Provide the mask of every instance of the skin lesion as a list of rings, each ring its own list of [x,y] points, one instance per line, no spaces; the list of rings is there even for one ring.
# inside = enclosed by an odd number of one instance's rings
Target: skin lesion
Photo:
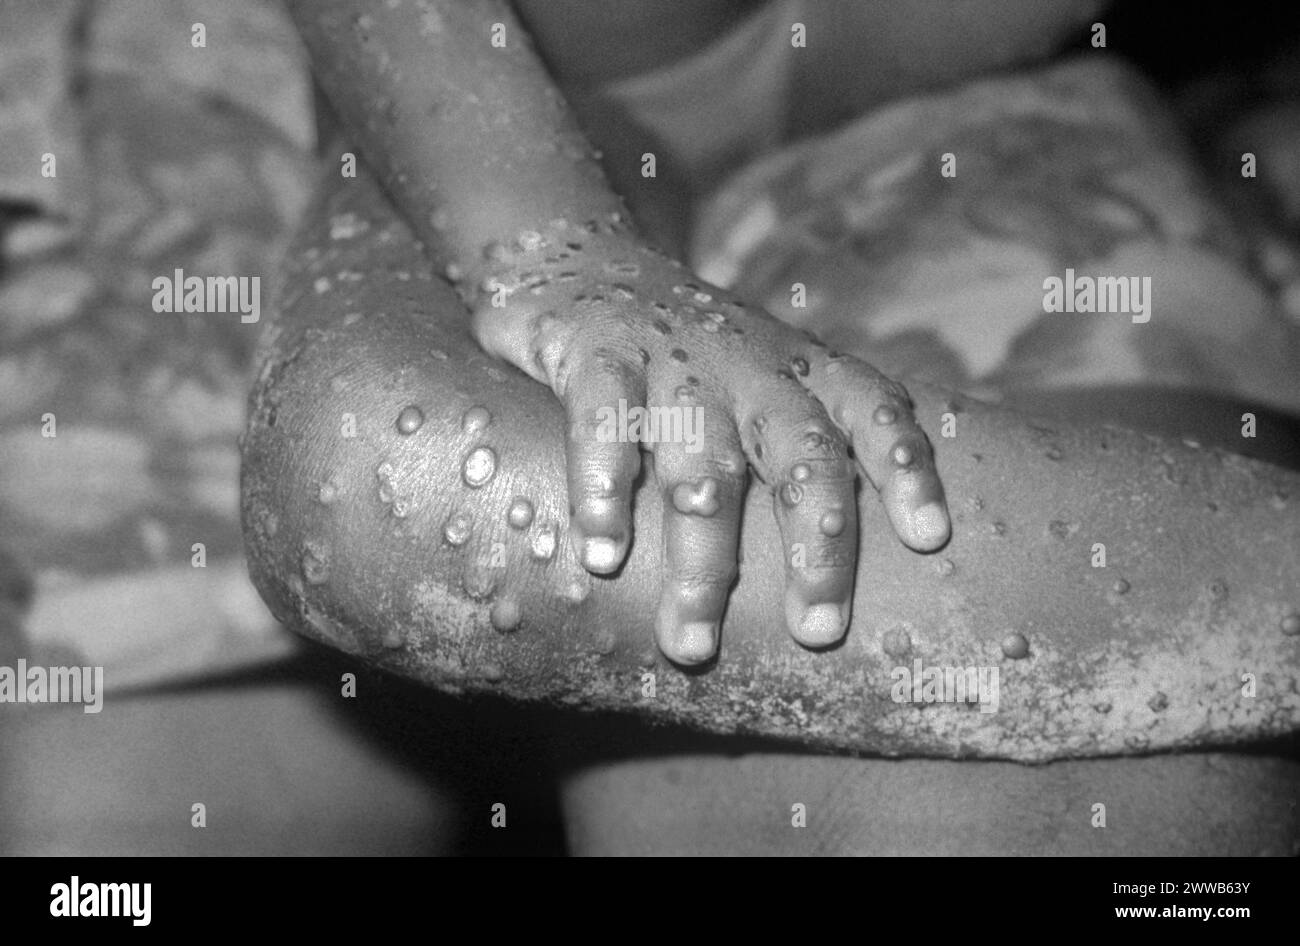
[[[716,623],[734,572],[734,515],[744,491],[745,460],[780,502],[773,507],[792,544],[814,550],[811,566],[802,555],[787,567],[789,628],[797,640],[814,647],[833,644],[847,627],[856,521],[850,500],[855,473],[844,431],[853,431],[857,452],[883,494],[900,537],[911,547],[929,551],[945,542],[949,525],[926,439],[913,422],[906,391],[857,362],[828,352],[815,339],[790,329],[633,238],[592,227],[572,228],[560,222],[546,233],[528,232],[507,247],[493,244],[487,274],[461,293],[472,300],[474,334],[486,350],[522,367],[532,377],[553,388],[570,409],[570,463],[582,458],[605,425],[595,421],[615,403],[639,411],[696,410],[707,420],[702,456],[695,460],[662,443],[643,444],[663,493],[672,495],[685,484],[722,471],[720,512],[684,526],[669,511],[667,556],[676,579],[666,584],[658,637],[666,652],[685,664],[710,658],[716,648]],[[610,535],[615,544],[583,559],[592,570],[606,574],[621,565],[630,536],[617,503],[640,467],[630,462],[616,481],[589,467],[585,483],[606,484],[600,505],[579,527],[584,534]],[[784,410],[815,391],[835,412]],[[724,544],[703,557],[692,548],[715,524]],[[672,613],[687,614],[678,620],[691,648],[675,645]],[[838,388],[856,381],[855,395],[845,398]],[[599,348],[583,351],[587,338],[599,339]],[[581,497],[585,485],[570,488]]]
[[[665,495],[744,454],[748,465],[730,476],[716,516],[684,516],[668,505],[664,532],[666,573],[656,635],[665,653],[681,664],[698,664],[714,656],[736,556],[741,498],[752,466],[758,480],[785,495],[806,491],[807,502],[774,507],[788,542],[836,543],[852,558],[852,529],[830,538],[816,530],[821,515],[852,505],[853,476],[821,476],[822,461],[845,457],[854,438],[860,465],[884,497],[893,528],[910,547],[927,551],[947,540],[948,524],[944,496],[926,439],[888,381],[864,364],[850,369],[865,391],[886,399],[896,409],[896,439],[907,441],[905,458],[891,462],[881,454],[892,449],[865,418],[876,405],[842,398],[837,426],[813,390],[823,359],[806,336],[692,278],[686,268],[643,244],[529,43],[498,38],[524,35],[506,6],[481,1],[448,10],[443,31],[412,39],[412,11],[367,9],[368,24],[360,33],[338,27],[357,11],[342,2],[326,4],[327,14],[291,3],[325,88],[392,199],[466,301],[475,337],[485,349],[551,387],[568,414],[567,471],[572,515],[569,531],[580,561],[593,574],[610,575],[623,566],[631,541],[631,486],[642,470],[642,451],[655,458],[651,471]],[[638,409],[673,406],[688,376],[677,352],[690,359],[691,395],[710,419],[703,457],[672,443],[640,444],[582,436],[600,413],[622,403]],[[853,568],[815,575],[792,566],[787,572],[789,631],[810,647],[832,644],[847,628]],[[397,101],[400,114],[451,90],[459,105],[439,112],[437,135],[407,122],[373,120],[378,100]],[[799,464],[817,473],[815,484],[784,485]],[[760,455],[750,416],[769,423]],[[381,65],[384,57],[405,67],[401,75]],[[803,375],[789,369],[800,362],[815,366]],[[812,448],[805,432],[813,427],[821,433]]]
[[[396,278],[419,267],[419,250],[373,185],[352,183],[325,199],[300,238],[299,252],[316,247],[314,262],[292,270],[303,285],[340,266],[367,274],[329,294],[290,293],[267,357],[283,368],[266,374],[255,397],[278,415],[274,428],[257,412],[243,443],[245,528],[254,582],[290,626],[441,690],[500,692],[521,700],[633,713],[719,732],[749,731],[825,747],[918,755],[971,755],[1025,760],[1124,753],[1165,748],[1248,740],[1297,728],[1282,685],[1261,688],[1253,714],[1243,714],[1222,655],[1229,652],[1291,680],[1297,675],[1293,632],[1300,523],[1276,497],[1300,495],[1295,475],[1145,436],[1056,424],[1051,439],[1016,415],[963,400],[958,438],[936,440],[937,459],[960,494],[981,500],[955,507],[952,542],[936,557],[917,556],[888,535],[887,511],[867,492],[852,507],[862,525],[850,632],[833,651],[806,651],[785,637],[782,575],[792,551],[772,514],[773,499],[753,490],[744,500],[738,573],[720,631],[721,656],[684,675],[655,653],[653,631],[666,566],[662,556],[665,511],[680,498],[687,514],[710,497],[700,482],[667,496],[643,479],[633,492],[633,540],[625,566],[613,577],[593,576],[579,564],[568,537],[564,413],[541,385],[479,349],[451,287],[434,278]],[[891,700],[891,669],[918,658],[926,665],[993,666],[1002,672],[998,713],[955,714]],[[1189,582],[1219,582],[1232,591],[1211,620],[1177,592]],[[350,211],[372,222],[362,236],[326,242],[330,216]],[[918,418],[933,418],[953,408],[953,396],[919,386],[912,391]],[[1182,483],[1149,483],[1144,471],[1167,455],[1189,474]],[[1223,528],[1271,539],[1240,543],[1241,561],[1222,560]],[[1108,569],[1089,567],[1089,548],[1100,535],[1112,552]],[[485,447],[495,454],[490,477],[479,466],[465,463]],[[1200,527],[1207,496],[1216,503],[1214,534]],[[343,413],[356,414],[358,437],[339,435]],[[641,696],[647,671],[659,680],[656,699]],[[1211,724],[1188,712],[1191,706],[1212,707]],[[376,471],[388,463],[389,501]],[[816,694],[816,700],[776,699],[795,692]],[[275,533],[257,525],[275,515]],[[1178,547],[1177,561],[1158,551]]]
[[[970,403],[959,437],[930,444],[921,428],[943,414],[949,395],[919,387],[911,391],[712,286],[650,249],[628,227],[589,150],[537,147],[568,140],[576,128],[525,44],[497,63],[484,87],[482,28],[504,6],[471,4],[455,14],[470,34],[409,38],[400,21],[372,23],[360,61],[296,8],[327,85],[387,193],[366,173],[320,204],[371,224],[330,245],[319,214],[304,228],[299,249],[311,264],[291,271],[328,291],[291,291],[267,359],[287,364],[265,376],[245,445],[244,502],[252,570],[261,592],[298,628],[324,638],[341,627],[353,652],[438,688],[499,690],[520,699],[640,713],[728,733],[740,728],[815,745],[896,753],[1031,759],[1135,751],[1124,735],[1142,729],[1144,749],[1192,745],[1208,736],[1186,711],[1188,699],[1218,706],[1214,737],[1229,742],[1295,729],[1294,712],[1272,692],[1267,723],[1231,712],[1229,690],[1189,671],[1220,653],[1222,629],[1152,593],[1126,595],[1099,612],[1080,548],[1095,533],[1131,550],[1174,532],[1185,553],[1175,566],[1152,555],[1124,562],[1133,589],[1176,585],[1183,574],[1219,568],[1217,547],[1180,516],[1208,481],[1245,530],[1259,531],[1265,473],[1248,489],[1219,477],[1205,457],[1183,460],[1209,477],[1184,493],[1133,494],[1153,446],[1121,436],[1098,464],[1084,431],[1061,430],[1062,449],[1049,456],[1017,416]],[[999,666],[1008,676],[998,714],[935,715],[889,699],[884,631],[903,626],[917,660]],[[1279,632],[1290,607],[1276,589],[1295,586],[1296,558],[1250,558],[1224,579],[1249,618],[1228,628],[1241,652],[1295,674]],[[712,419],[702,457],[672,445],[584,438],[600,407],[672,405],[681,390]],[[369,121],[375,96],[399,100],[398,116],[450,81],[462,102],[499,103],[504,120],[461,139],[398,121]],[[1092,730],[1093,706],[1119,704],[1116,680],[1150,696],[1099,739]],[[937,470],[958,496],[982,496],[983,507],[949,519]],[[1110,641],[1168,656],[1128,674]],[[648,666],[665,677],[660,700],[647,702],[636,684]],[[411,70],[399,81],[373,68],[379,46]],[[1049,523],[1080,522],[1079,535],[1062,539]],[[884,499],[855,490],[857,466]],[[1203,681],[1180,697],[1167,675]],[[943,548],[950,570],[915,552]],[[519,160],[507,176],[485,153]],[[327,472],[335,499],[323,503],[319,479]],[[793,685],[817,700],[782,702]],[[339,416],[351,415],[357,433],[340,436]],[[742,488],[750,468],[765,489]],[[430,274],[430,260],[462,293]],[[334,268],[362,278],[329,281]]]

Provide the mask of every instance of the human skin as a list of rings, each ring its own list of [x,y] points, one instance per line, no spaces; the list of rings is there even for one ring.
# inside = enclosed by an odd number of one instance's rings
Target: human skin
[[[632,729],[608,747],[591,742],[586,758],[613,760],[577,771],[566,782],[566,817],[573,851],[700,851],[725,852],[754,851],[910,853],[1282,853],[1295,835],[1294,812],[1286,816],[1296,770],[1277,760],[1207,753],[1104,760],[1067,760],[1045,766],[1026,767],[997,762],[922,760],[899,761],[764,754],[738,760],[717,755],[762,747],[730,740],[697,743],[684,739],[657,750],[711,754],[625,761],[629,746],[645,741],[643,729]],[[280,577],[266,580],[292,586],[301,562],[289,554],[282,561],[255,561],[254,569],[284,568]],[[299,455],[283,467],[291,485],[315,490]],[[1115,830],[1099,831],[1090,821],[1088,807],[1098,801],[1107,803]],[[808,803],[809,831],[790,831],[789,804],[794,800]],[[320,311],[300,311],[283,321],[292,336],[313,324]],[[1224,548],[1250,548],[1254,537],[1231,528],[1219,533]],[[321,335],[312,340],[346,355],[347,339],[336,324],[328,342]],[[858,607],[850,638],[872,630],[871,616]],[[969,588],[978,609],[994,594]],[[570,739],[587,739],[585,727],[566,726]],[[382,384],[390,373],[379,368],[370,372],[372,384]],[[1187,579],[1172,568],[1159,580],[1177,582]],[[389,311],[391,299],[377,292],[378,311]],[[1011,590],[1030,599],[1036,592],[1027,584]],[[284,403],[295,404],[302,391],[286,390]],[[598,633],[597,625],[578,623],[574,630]],[[336,412],[344,407],[337,399],[320,409]],[[330,245],[322,233],[313,240],[322,251]],[[401,332],[392,332],[389,341],[400,350]],[[303,604],[289,589],[288,606]],[[297,288],[309,295],[315,290],[300,281]],[[618,577],[639,581],[638,573]]]
[[[507,5],[493,0],[458,3],[430,0],[393,5],[377,0],[334,0],[288,4],[313,58],[316,76],[388,194],[469,309],[469,325],[480,346],[549,386],[565,407],[569,528],[565,534],[587,571],[608,576],[623,566],[633,538],[630,500],[645,456],[665,503],[660,541],[664,561],[652,635],[663,652],[680,665],[700,665],[716,655],[722,614],[736,574],[742,500],[751,472],[777,495],[800,491],[804,503],[773,506],[784,546],[812,551],[786,560],[783,611],[789,633],[809,648],[833,645],[848,629],[858,533],[854,496],[858,471],[879,490],[891,530],[911,549],[930,552],[947,542],[951,525],[928,439],[914,419],[906,390],[856,359],[836,359],[822,344],[740,299],[697,280],[682,266],[645,244],[605,180],[599,163]],[[698,443],[664,440],[646,444],[605,436],[604,412],[623,407],[694,411],[706,427]]]
[[[316,205],[287,264],[277,323],[268,333],[243,452],[244,527],[253,580],[277,617],[299,631],[442,690],[496,691],[519,700],[627,712],[716,732],[760,734],[814,746],[886,754],[1038,761],[1236,743],[1295,732],[1300,718],[1296,647],[1300,624],[1300,477],[1280,468],[1135,433],[1033,421],[929,388],[914,389],[918,415],[939,427],[950,413],[956,436],[936,438],[937,463],[960,496],[951,544],[933,557],[910,553],[888,535],[879,501],[867,490],[857,498],[863,528],[851,632],[838,649],[810,653],[776,632],[784,622],[776,576],[787,553],[760,491],[749,492],[743,520],[743,563],[722,630],[718,663],[689,674],[659,661],[647,642],[664,566],[657,553],[663,499],[643,480],[634,495],[635,540],[626,566],[613,578],[593,577],[580,567],[566,539],[563,410],[543,385],[479,350],[465,322],[462,302],[429,270],[412,235],[371,182],[341,179]],[[997,667],[1001,682],[997,710],[895,701],[892,672],[919,659],[927,666]]]
[[[702,744],[679,740],[671,755],[627,756],[634,735],[625,732],[622,746],[604,745],[564,780],[564,816],[570,853],[578,855],[680,855],[1097,856],[1294,856],[1300,848],[1300,819],[1294,803],[1300,763],[1264,753],[1192,752],[1136,757],[1058,761],[1043,766],[976,760],[868,759],[748,750],[743,756],[719,740]],[[792,826],[792,805],[804,805],[806,829]]]

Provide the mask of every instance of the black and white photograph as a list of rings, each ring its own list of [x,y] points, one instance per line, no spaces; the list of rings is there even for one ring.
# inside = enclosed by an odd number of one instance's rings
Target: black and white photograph
[[[1252,877],[1182,859],[1300,857],[1300,7],[1250,0],[0,0],[0,855],[47,860],[51,875],[22,913],[147,927],[168,897],[113,872],[128,857],[144,881],[228,857],[833,857],[1162,858],[1158,872],[1113,863],[1103,887],[1072,894],[1096,916],[1249,922]]]

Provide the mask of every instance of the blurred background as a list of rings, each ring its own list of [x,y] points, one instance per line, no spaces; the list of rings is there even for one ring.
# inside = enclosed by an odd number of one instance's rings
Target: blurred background
[[[238,515],[239,443],[256,342],[270,309],[274,267],[318,175],[311,81],[296,35],[278,4],[253,0],[227,2],[4,0],[0,16],[0,664],[103,665],[107,690],[102,713],[86,716],[79,706],[0,706],[0,852],[11,854],[417,853],[504,848],[557,849],[559,816],[524,817],[530,808],[551,804],[537,774],[510,780],[509,769],[529,752],[502,750],[516,732],[526,744],[527,721],[495,726],[481,709],[404,685],[301,643],[272,620],[246,577]],[[187,272],[260,275],[263,322],[243,325],[238,315],[153,313],[151,280],[179,268]],[[489,764],[493,783],[505,775],[519,830],[494,835],[450,814]],[[357,701],[338,699],[343,672],[360,673]],[[208,829],[191,828],[191,805],[206,805]],[[206,26],[207,48],[191,46],[192,23]],[[56,177],[40,175],[44,154],[55,155]],[[54,415],[57,437],[41,437],[44,416]],[[193,567],[199,544],[206,567]]]
[[[246,577],[238,519],[238,447],[256,342],[270,311],[276,263],[319,177],[318,143],[324,136],[303,51],[283,11],[266,0],[8,0],[0,4],[0,663],[105,666],[104,712],[86,716],[78,706],[0,706],[0,854],[559,853],[567,850],[556,787],[555,731],[569,725],[548,715],[429,694],[297,640],[272,622]],[[1262,2],[1143,2],[1065,4],[1054,28],[991,53],[1004,66],[1089,48],[1091,16],[1105,19],[1110,53],[1136,65],[1159,92],[1145,114],[1161,114],[1216,194],[1215,215],[1232,231],[1243,277],[1278,325],[1300,325],[1300,31],[1287,5]],[[916,50],[856,80],[808,76],[826,110],[771,131],[720,130],[736,144],[700,155],[698,171],[673,191],[629,195],[671,242],[691,243],[717,185],[740,167],[752,146],[828,129],[902,96],[938,90],[987,65],[988,44],[971,44],[971,64],[932,49],[952,28],[945,20],[916,18],[903,31]],[[625,129],[651,126],[669,141],[697,138],[691,102],[674,112],[655,105],[653,64],[613,95],[600,75],[562,76],[607,156],[640,144]],[[179,268],[187,273],[261,275],[263,323],[243,324],[237,315],[153,313],[151,280]],[[508,802],[514,831],[490,831],[485,800]],[[1259,154],[1259,180],[1242,182],[1240,151]],[[343,672],[359,673],[359,700],[337,698]],[[206,805],[207,829],[190,827],[194,803]],[[191,46],[192,24],[206,26],[206,48]],[[961,5],[978,20],[984,0]],[[52,414],[58,436],[41,436]]]

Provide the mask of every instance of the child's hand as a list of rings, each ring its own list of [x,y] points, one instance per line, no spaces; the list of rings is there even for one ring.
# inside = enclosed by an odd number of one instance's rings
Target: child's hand
[[[847,630],[856,565],[857,527],[854,460],[881,494],[896,534],[912,549],[930,552],[946,543],[951,526],[929,443],[914,418],[906,390],[861,361],[829,352],[813,338],[713,287],[618,228],[595,222],[580,226],[557,220],[547,233],[525,232],[510,245],[489,247],[484,265],[461,288],[473,307],[475,335],[483,347],[551,387],[564,404],[569,421],[567,470],[575,552],[589,572],[605,574],[620,568],[630,544],[630,501],[644,446],[665,499],[664,548],[665,577],[656,624],[657,643],[669,658],[680,664],[700,664],[716,654],[720,622],[736,572],[741,503],[749,465],[773,493],[775,512],[786,549],[786,622],[796,641],[814,647],[835,644]]]

